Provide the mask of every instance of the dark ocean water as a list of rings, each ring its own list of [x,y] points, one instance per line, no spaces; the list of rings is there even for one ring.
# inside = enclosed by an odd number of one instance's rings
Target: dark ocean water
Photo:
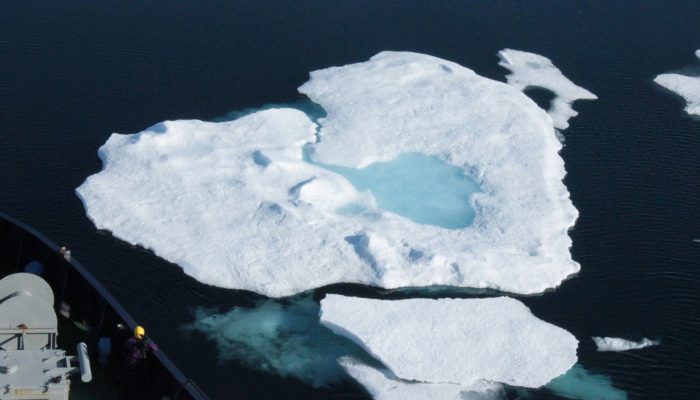
[[[700,244],[692,240],[700,237],[700,123],[685,116],[679,99],[653,85],[653,76],[694,64],[693,53],[700,45],[700,1],[498,1],[494,2],[342,1],[183,1],[175,4],[153,1],[0,1],[0,209],[34,226],[57,242],[65,243],[143,325],[181,369],[215,399],[303,399],[368,398],[363,389],[350,381],[327,389],[316,389],[294,378],[281,378],[241,366],[234,359],[218,363],[216,345],[195,334],[186,334],[181,327],[193,320],[197,306],[227,310],[236,305],[250,306],[259,296],[202,285],[147,251],[119,241],[93,228],[73,190],[101,167],[96,152],[112,132],[134,133],[163,120],[189,118],[210,119],[238,109],[299,100],[296,88],[308,79],[308,71],[365,60],[381,50],[406,50],[422,52],[460,63],[487,77],[502,81],[506,71],[497,66],[496,51],[508,47],[547,55],[572,81],[594,92],[600,100],[575,104],[580,115],[571,121],[562,153],[568,174],[565,181],[580,217],[571,233],[573,258],[582,265],[581,274],[545,295],[520,298],[541,318],[569,330],[580,340],[579,361],[590,372],[606,375],[632,398],[700,399]],[[630,353],[598,353],[590,339],[593,335],[660,339],[662,345]],[[326,291],[393,297],[402,296],[359,287],[340,286],[316,292],[317,299]],[[550,398],[554,395],[539,391],[534,398]]]

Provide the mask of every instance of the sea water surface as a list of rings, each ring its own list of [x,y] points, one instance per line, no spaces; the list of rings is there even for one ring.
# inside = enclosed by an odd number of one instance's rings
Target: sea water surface
[[[0,2],[0,209],[36,227],[56,242],[66,245],[143,325],[175,363],[214,399],[368,399],[367,393],[350,379],[325,387],[288,375],[284,378],[232,357],[221,357],[221,348],[202,331],[189,329],[199,312],[227,314],[235,307],[260,307],[262,296],[202,285],[148,251],[121,242],[93,227],[73,190],[102,167],[96,153],[112,132],[134,133],[163,120],[187,118],[212,119],[234,110],[300,100],[296,88],[308,79],[308,71],[365,60],[382,50],[406,50],[426,53],[462,64],[482,75],[504,81],[505,70],[497,66],[497,51],[506,47],[538,53],[550,58],[571,80],[597,94],[600,100],[575,104],[580,114],[563,134],[565,146],[561,153],[568,172],[565,182],[580,216],[571,233],[573,258],[581,264],[581,272],[554,291],[539,296],[519,297],[538,317],[571,331],[580,341],[579,364],[589,375],[571,374],[611,385],[631,398],[684,399],[700,397],[700,240],[700,123],[685,116],[682,102],[653,85],[655,75],[689,66],[700,43],[700,1],[573,1],[503,2],[351,1],[319,2],[183,1],[171,4],[153,1],[79,1],[31,2],[9,0]],[[309,294],[316,301],[328,292],[387,298],[414,296],[470,296],[475,292],[444,289],[418,292],[380,290],[354,285],[338,285]],[[617,336],[637,340],[645,337],[661,340],[661,345],[627,353],[597,353],[590,336]],[[528,394],[533,398],[561,398],[545,390]],[[263,310],[285,310],[267,304]],[[535,93],[546,104],[546,93]]]

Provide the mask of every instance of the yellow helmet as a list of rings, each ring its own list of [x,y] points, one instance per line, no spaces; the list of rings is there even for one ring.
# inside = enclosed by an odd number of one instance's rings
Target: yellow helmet
[[[138,339],[143,339],[143,338],[145,334],[145,330],[144,328],[140,326],[136,326],[134,329],[133,335]]]

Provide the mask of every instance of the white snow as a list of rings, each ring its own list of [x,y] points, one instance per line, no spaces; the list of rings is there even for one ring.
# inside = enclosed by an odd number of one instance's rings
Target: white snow
[[[506,297],[479,299],[413,299],[392,301],[368,299],[328,294],[321,302],[321,322],[337,334],[347,337],[362,346],[402,380],[436,383],[471,384],[480,379],[516,386],[536,388],[565,373],[577,360],[576,351],[578,343],[575,337],[565,330],[536,318],[525,305],[514,299]]]
[[[198,121],[167,122],[135,135],[114,134],[100,150],[105,170],[88,178],[77,191],[85,203],[88,216],[99,229],[109,229],[116,237],[154,250],[156,254],[181,266],[185,272],[202,282],[223,287],[247,289],[272,296],[282,296],[330,283],[348,281],[369,283],[360,260],[344,238],[350,230],[346,223],[334,224],[334,216],[325,210],[337,199],[351,199],[356,193],[350,184],[331,173],[301,161],[301,146],[314,138],[315,126],[304,113],[289,108],[259,112],[231,122],[213,123]],[[311,187],[330,186],[326,196],[314,199],[326,207],[314,206],[304,201],[308,191],[291,189],[311,179],[318,180]],[[348,267],[339,269],[341,259]]]
[[[621,338],[607,337],[594,337],[592,338],[596,345],[598,351],[604,352],[611,351],[618,352],[643,348],[660,344],[659,341],[652,340],[645,338],[639,341],[633,341]]]
[[[689,76],[673,73],[659,74],[654,80],[654,82],[684,98],[687,103],[685,110],[688,114],[700,116],[700,76]],[[696,57],[700,60],[700,49],[695,52]]]
[[[540,87],[551,91],[556,95],[548,112],[554,123],[554,127],[560,129],[569,128],[568,120],[578,114],[572,107],[572,103],[577,100],[595,100],[597,96],[585,89],[576,85],[562,74],[560,70],[554,66],[550,59],[540,55],[528,52],[509,49],[504,49],[499,52],[500,65],[512,72],[506,77],[509,84],[521,91],[531,87]]]
[[[247,289],[275,298],[338,282],[353,282],[388,288],[437,285],[490,288],[519,293],[537,293],[556,286],[580,268],[569,253],[571,242],[568,233],[578,215],[562,182],[566,172],[551,119],[526,96],[507,84],[487,79],[455,63],[416,53],[384,52],[363,63],[316,71],[300,90],[327,110],[327,117],[314,124],[304,113],[291,109],[269,109],[230,122],[168,121],[133,135],[114,134],[99,150],[104,169],[89,178],[76,190],[96,228],[109,230],[118,238],[153,250],[156,254],[182,267],[186,273],[205,283],[228,288]],[[413,152],[435,157],[458,167],[482,187],[470,198],[477,217],[466,228],[450,229],[415,222],[377,207],[371,192],[359,192],[342,176],[302,161],[302,146],[310,142],[312,157],[319,162],[358,168]],[[345,214],[338,209],[360,203],[365,212]]]
[[[405,381],[397,378],[389,371],[376,369],[345,356],[338,361],[350,376],[362,384],[375,400],[491,400],[500,399],[502,394],[502,387],[498,384],[480,380],[470,384],[430,383]]]

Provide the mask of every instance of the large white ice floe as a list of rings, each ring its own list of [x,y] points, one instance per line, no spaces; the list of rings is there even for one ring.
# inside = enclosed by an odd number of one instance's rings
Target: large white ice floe
[[[621,338],[607,337],[592,337],[597,347],[597,350],[603,352],[612,351],[616,352],[639,349],[660,344],[661,342],[645,338],[639,341],[633,341]]]
[[[375,400],[493,400],[501,398],[503,390],[501,385],[483,380],[479,380],[469,384],[436,383],[414,382],[398,379],[389,371],[374,368],[348,357],[344,357],[339,360],[346,372],[361,384]]]
[[[575,337],[565,330],[536,318],[525,305],[514,299],[506,297],[479,299],[414,299],[390,301],[331,295],[321,301],[321,322],[337,334],[345,336],[362,346],[401,379],[421,382],[467,384],[482,380],[504,383],[509,385],[536,388],[565,373],[577,360],[576,350],[578,343]]]
[[[688,114],[700,116],[700,75],[690,76],[675,73],[659,74],[654,80],[654,82],[684,98],[687,103],[685,110]],[[696,57],[700,60],[700,49],[695,52]]]
[[[572,108],[572,103],[577,100],[595,100],[597,96],[585,89],[576,85],[571,81],[546,57],[533,53],[509,49],[503,49],[498,54],[500,60],[499,64],[512,72],[506,77],[509,84],[520,90],[524,90],[531,87],[544,88],[554,93],[555,97],[548,112],[552,119],[555,128],[562,129],[569,128],[568,120],[579,114]]]
[[[327,116],[315,123],[302,112],[291,109],[269,109],[228,122],[168,121],[133,135],[114,134],[99,150],[104,170],[88,178],[76,191],[97,228],[110,230],[116,237],[153,250],[156,254],[181,266],[186,273],[205,283],[228,288],[246,289],[270,296],[283,296],[338,282],[352,282],[388,288],[437,285],[490,288],[519,293],[538,293],[556,286],[580,268],[569,253],[571,242],[568,233],[578,214],[562,181],[566,173],[551,118],[525,95],[507,84],[487,79],[455,63],[416,53],[383,52],[366,62],[312,72],[310,80],[299,89],[326,110]],[[320,163],[359,168],[412,153],[434,157],[457,167],[479,184],[481,190],[470,197],[476,216],[470,226],[453,229],[418,223],[379,207],[370,191],[358,191],[345,177],[301,159],[305,143],[312,158]],[[362,212],[346,212],[354,207]]]

